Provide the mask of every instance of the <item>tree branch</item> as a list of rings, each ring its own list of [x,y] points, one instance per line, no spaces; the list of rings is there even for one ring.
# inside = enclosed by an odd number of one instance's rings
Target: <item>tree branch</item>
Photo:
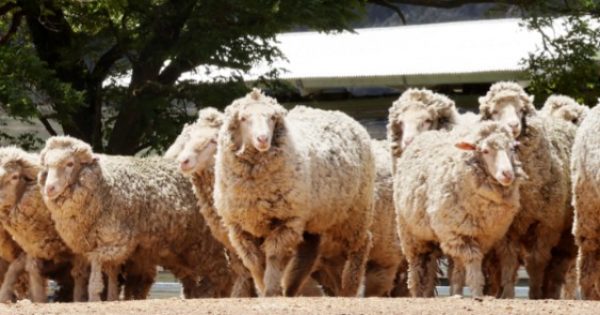
[[[123,57],[123,51],[120,44],[117,43],[113,46],[105,53],[98,59],[90,76],[95,80],[103,80],[106,76],[110,70],[114,63]]]
[[[24,11],[19,11],[15,13],[14,13],[12,17],[10,26],[7,32],[4,36],[0,37],[0,45],[3,45],[7,43],[16,33],[24,15]]]
[[[0,6],[0,16],[2,16],[6,14],[13,9],[17,7],[17,4],[13,2],[8,2],[10,3],[7,3],[2,6]]]
[[[54,129],[49,122],[48,118],[40,114],[39,119],[45,128],[51,136],[56,136],[57,134],[57,133]]]
[[[388,8],[396,12],[397,16],[398,15],[402,22],[402,24],[406,25],[407,24],[405,16],[399,7],[396,6],[392,4],[386,0],[369,0],[369,2],[380,6]]]

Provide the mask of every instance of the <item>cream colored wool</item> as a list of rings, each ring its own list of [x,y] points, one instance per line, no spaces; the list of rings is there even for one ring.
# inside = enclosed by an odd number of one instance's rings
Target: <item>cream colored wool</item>
[[[577,268],[582,297],[588,300],[600,300],[600,210],[598,206],[600,202],[600,136],[600,106],[596,105],[589,112],[586,118],[579,127],[573,147],[571,168],[572,174],[572,186],[573,198],[572,202],[575,209],[575,214],[573,230],[578,248]]]
[[[514,144],[509,130],[496,123],[483,123],[474,126],[468,134],[458,130],[449,132],[432,131],[421,134],[405,151],[399,159],[394,177],[394,198],[402,247],[409,264],[408,286],[413,296],[432,296],[434,290],[439,249],[453,260],[452,292],[461,294],[465,279],[475,297],[482,294],[484,281],[481,264],[484,256],[506,232],[519,208],[519,189],[522,173],[516,161],[512,160],[516,179],[510,186],[506,187],[499,184],[489,173],[479,151],[462,151],[455,148],[455,144],[465,138],[478,147],[485,146],[510,151]]]
[[[499,296],[506,298],[514,298],[514,288],[521,249],[523,249],[523,258],[529,275],[530,287],[529,296],[534,299],[545,298],[558,298],[565,274],[573,259],[574,245],[568,233],[572,220],[572,209],[569,204],[570,196],[570,173],[568,168],[571,148],[576,130],[572,124],[552,117],[543,117],[538,115],[533,105],[533,100],[518,84],[511,82],[500,82],[493,85],[485,97],[480,98],[480,112],[483,120],[496,120],[501,107],[513,107],[516,113],[521,115],[519,120],[521,127],[517,140],[521,143],[518,150],[519,159],[523,162],[523,169],[530,177],[520,186],[521,208],[504,240],[498,246],[497,251],[500,258],[502,291]],[[558,250],[559,254],[552,256],[552,250]],[[561,240],[564,236],[568,240]]]
[[[444,95],[437,93],[427,89],[414,89],[412,88],[407,90],[394,102],[389,110],[387,133],[388,140],[391,146],[391,152],[394,159],[400,157],[404,148],[403,142],[406,135],[406,130],[407,125],[413,126],[415,130],[411,130],[411,137],[415,137],[420,133],[429,130],[451,130],[455,125],[459,124],[461,119],[453,101]]]
[[[409,293],[405,282],[396,282],[397,279],[406,279],[407,264],[403,255],[397,231],[396,217],[393,200],[393,185],[391,169],[391,158],[387,141],[372,140],[371,144],[375,155],[376,169],[373,221],[369,229],[372,235],[373,246],[370,252],[365,275],[364,296],[368,297],[375,296],[405,296]],[[319,281],[330,295],[339,295],[341,275],[344,263],[343,257],[336,257],[329,254],[330,257],[322,257],[316,276]],[[330,248],[331,253],[336,249]]]
[[[219,129],[223,123],[223,114],[213,108],[209,107],[199,111],[198,118],[194,123],[184,126],[182,131],[174,143],[165,153],[164,157],[175,159],[181,163],[181,159],[187,159],[192,158],[196,159],[203,154],[209,154],[209,159],[206,165],[196,160],[196,168],[187,175],[191,180],[200,210],[214,238],[223,244],[227,250],[232,270],[237,274],[231,297],[248,297],[255,296],[254,287],[250,273],[243,265],[229,240],[228,231],[214,208],[213,196],[214,178],[214,154],[216,150],[216,140]]]
[[[578,103],[570,97],[562,95],[551,95],[546,101],[540,111],[541,114],[545,116],[550,116],[561,119],[574,124],[574,125],[579,126],[586,116],[589,111],[589,107]]]
[[[118,268],[137,250],[154,264],[162,265],[173,272],[177,278],[199,283],[206,290],[192,294],[215,297],[228,295],[232,283],[229,269],[222,245],[213,239],[207,226],[198,209],[191,185],[178,171],[172,161],[160,158],[142,158],[118,156],[95,155],[88,144],[73,138],[65,136],[49,138],[41,154],[41,164],[46,169],[55,168],[64,172],[70,161],[74,161],[64,190],[55,198],[48,198],[44,190],[44,200],[50,211],[59,233],[66,243],[75,253],[83,255],[91,262],[91,272],[88,292],[91,300],[99,300],[103,287],[101,271],[109,276],[108,300],[118,299],[117,276]],[[48,173],[44,172],[38,181],[45,188]]]
[[[340,293],[345,296],[356,296],[363,277],[371,244],[371,236],[368,230],[372,219],[375,166],[368,133],[360,124],[341,112],[323,111],[300,106],[288,112],[273,99],[265,96],[257,89],[245,97],[234,101],[226,110],[225,122],[219,133],[215,173],[215,206],[229,230],[231,241],[245,265],[251,272],[256,285],[264,295],[293,295],[288,283],[302,283],[303,279],[287,279],[291,272],[285,268],[289,261],[295,262],[296,250],[308,233],[319,236],[324,244],[338,243],[348,257],[343,273]],[[243,141],[245,135],[240,134],[241,115],[251,114],[256,107],[269,112],[274,122],[273,136],[269,150],[261,153],[250,144]],[[263,252],[259,247],[259,238],[264,238],[262,245]]]

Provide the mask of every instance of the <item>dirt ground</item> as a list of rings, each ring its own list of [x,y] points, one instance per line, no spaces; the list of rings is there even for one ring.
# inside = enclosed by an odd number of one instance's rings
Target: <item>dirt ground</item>
[[[184,300],[177,298],[162,300],[153,300],[126,302],[58,304],[34,304],[24,301],[9,305],[0,305],[0,315],[43,314],[78,314],[116,314],[123,315],[144,314],[225,314],[230,315],[271,314],[275,315],[316,314],[418,314],[426,315],[457,314],[573,314],[600,314],[600,302],[578,301],[542,301],[520,300],[496,300],[491,298],[477,299],[449,297],[450,298],[420,299],[399,298],[395,299],[369,298],[356,299],[352,298],[284,298],[247,299],[210,299]]]

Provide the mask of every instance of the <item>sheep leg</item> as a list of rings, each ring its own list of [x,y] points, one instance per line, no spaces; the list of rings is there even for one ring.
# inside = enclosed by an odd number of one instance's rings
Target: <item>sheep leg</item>
[[[463,290],[465,283],[466,272],[465,267],[461,261],[452,260],[451,269],[452,270],[449,274],[450,290],[450,295],[463,295]]]
[[[398,268],[396,265],[388,266],[383,266],[379,264],[368,262],[367,265],[367,269],[365,275],[365,297],[378,297],[389,296],[394,286],[394,282],[395,278]]]
[[[479,243],[469,235],[456,235],[441,243],[442,250],[450,256],[454,263],[454,268],[453,273],[458,273],[456,280],[457,283],[452,283],[453,287],[455,285],[460,286],[463,272],[465,275],[465,282],[470,287],[472,297],[479,297],[483,295],[483,288],[485,283],[485,279],[482,270],[483,254]]]
[[[501,287],[500,298],[507,299],[511,299],[515,297],[515,289],[518,267],[519,267],[518,244],[517,240],[513,237],[514,233],[509,230],[506,237],[497,243],[495,249],[495,254],[498,258],[501,272]]]
[[[88,265],[86,261],[83,257],[78,257],[73,259],[73,265],[71,271],[71,275],[73,279],[74,283],[73,296],[73,301],[78,302],[84,302],[87,298],[87,293],[85,289],[89,275]]]
[[[341,296],[350,297],[354,297],[358,295],[361,283],[364,277],[369,253],[372,246],[372,238],[371,233],[367,231],[361,241],[359,238],[355,244],[347,244],[350,249],[347,253],[348,258],[346,262],[342,273]]]
[[[595,249],[593,250],[581,250],[581,247],[578,259],[578,272],[579,282],[581,289],[582,299],[587,300],[600,300],[600,296],[599,292],[598,283],[600,279],[600,250]]]
[[[483,288],[485,281],[482,270],[482,259],[477,257],[473,257],[473,258],[465,263],[466,277],[466,282],[471,289],[471,293],[473,297],[481,297],[483,294]]]
[[[234,283],[232,290],[231,297],[255,297],[256,295],[253,280],[252,282],[252,277],[249,272],[244,266],[242,262],[236,254],[229,252],[230,264],[233,271],[237,276]]]
[[[29,284],[29,288],[32,301],[36,303],[47,303],[46,280],[42,275],[39,266],[39,261],[36,259],[31,257],[27,257],[26,264],[26,271],[28,272]]]
[[[541,299],[543,296],[542,292],[544,280],[544,276],[547,268],[552,257],[551,252],[552,247],[558,243],[560,236],[554,237],[555,233],[549,228],[540,225],[534,234],[538,236],[534,244],[533,248],[529,249],[525,264],[529,277],[529,299]]]
[[[295,296],[303,286],[305,281],[308,279],[316,264],[319,251],[320,235],[312,234],[304,232],[303,240],[299,245],[296,253],[288,264],[284,272],[283,284],[285,296]]]
[[[408,297],[410,294],[407,284],[408,270],[408,263],[404,258],[398,267],[395,278],[394,283],[395,281],[394,287],[389,295],[392,297]]]
[[[90,262],[90,274],[88,286],[88,295],[89,301],[93,302],[97,302],[101,301],[101,295],[104,288],[102,269],[102,263],[97,259],[92,259]]]
[[[13,289],[16,282],[19,276],[25,269],[26,262],[27,258],[25,253],[22,253],[18,258],[11,262],[6,273],[5,272],[4,280],[0,289],[0,302],[7,302],[12,300],[13,294]]]
[[[108,286],[107,301],[114,301],[119,300],[119,292],[120,294],[118,277],[120,268],[118,266],[121,264],[107,264],[104,269],[108,278]]]
[[[577,274],[576,262],[575,261],[570,264],[565,277],[565,281],[561,291],[560,299],[573,300],[577,300],[577,289],[578,285]]]
[[[437,268],[437,263],[436,250],[426,243],[421,243],[419,244],[415,244],[414,252],[407,251],[408,269],[408,277],[407,284],[413,298],[414,297],[434,297],[434,292]]]
[[[295,219],[282,223],[271,231],[271,233],[265,240],[264,245],[265,254],[267,258],[264,277],[265,291],[265,296],[278,296],[283,294],[282,285],[282,281],[284,277],[284,270],[292,257],[297,255],[298,248],[303,240],[302,231],[302,221]],[[305,276],[305,272],[293,270],[285,270],[294,273],[285,277],[292,286],[302,284],[305,278],[296,279],[288,278],[293,276]],[[316,247],[318,247],[318,237],[316,240]],[[315,246],[313,243],[306,246]],[[298,262],[304,258],[298,258]]]
[[[542,298],[546,299],[560,299],[561,289],[565,281],[566,275],[576,258],[576,253],[577,249],[573,235],[569,229],[565,229],[562,234],[559,244],[551,250],[551,258],[548,266],[545,271],[542,293],[543,292]]]
[[[229,237],[232,244],[243,263],[250,272],[252,276],[255,285],[260,293],[263,294],[265,289],[264,278],[265,258],[264,254],[260,248],[260,240],[247,232],[243,231],[240,226],[236,225],[229,228]]]

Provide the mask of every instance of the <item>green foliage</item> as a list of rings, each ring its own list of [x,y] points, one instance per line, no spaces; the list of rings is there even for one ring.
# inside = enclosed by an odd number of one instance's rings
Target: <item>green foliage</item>
[[[543,38],[543,46],[539,51],[532,53],[525,61],[531,83],[529,90],[541,101],[545,100],[549,95],[557,93],[568,95],[575,98],[579,101],[591,106],[595,105],[600,94],[600,4],[596,1],[580,0],[576,1],[568,1],[568,7],[560,6],[556,7],[557,3],[551,1],[545,2],[540,2],[537,6],[529,8],[530,17],[527,21],[527,26],[539,32]],[[561,28],[565,32],[560,32]]]
[[[246,71],[259,61],[272,61],[282,56],[272,42],[276,34],[296,28],[303,27],[324,31],[344,31],[362,13],[364,2],[357,0],[252,0],[130,0],[79,1],[75,0],[32,0],[14,2],[18,6],[0,17],[0,34],[6,33],[12,17],[21,14],[25,17],[18,34],[5,46],[0,47],[0,105],[10,116],[25,119],[55,119],[63,128],[64,132],[90,142],[96,150],[114,153],[130,154],[146,149],[160,151],[176,136],[183,122],[192,119],[195,108],[209,105],[222,107],[248,90],[238,76],[215,82],[177,82],[180,75],[201,65],[232,69],[238,73]],[[104,83],[108,78],[131,73],[132,80],[127,87]]]

